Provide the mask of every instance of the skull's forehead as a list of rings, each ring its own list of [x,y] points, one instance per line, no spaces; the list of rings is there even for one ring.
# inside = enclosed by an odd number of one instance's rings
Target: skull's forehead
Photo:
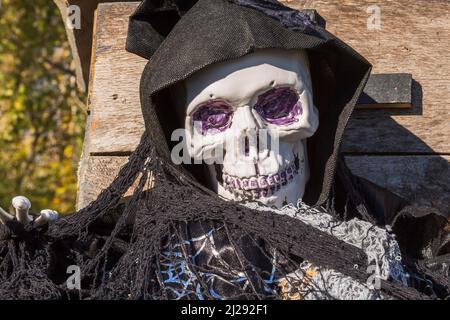
[[[194,111],[196,106],[211,99],[223,99],[228,101],[236,107],[241,105],[255,103],[250,99],[255,99],[257,94],[266,90],[273,86],[287,86],[294,87],[300,91],[306,89],[311,91],[311,80],[309,70],[309,64],[306,51],[300,50],[265,49],[254,52],[237,59],[214,64],[204,68],[190,77],[184,82],[186,97],[185,103],[188,115]]]

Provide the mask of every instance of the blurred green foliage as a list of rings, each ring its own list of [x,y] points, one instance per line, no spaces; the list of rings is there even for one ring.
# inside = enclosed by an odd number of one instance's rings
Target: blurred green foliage
[[[0,0],[0,183],[0,204],[7,208],[13,196],[21,194],[30,198],[35,212],[48,207],[66,213],[74,210],[76,195],[76,172],[81,151],[85,118],[83,107],[84,96],[77,90],[71,56],[63,22],[56,5],[50,0]]]

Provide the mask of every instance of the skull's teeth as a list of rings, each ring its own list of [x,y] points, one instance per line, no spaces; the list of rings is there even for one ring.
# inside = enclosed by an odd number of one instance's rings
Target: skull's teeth
[[[258,181],[258,184],[261,189],[267,188],[268,187],[268,183],[266,178],[264,177],[260,177]]]
[[[249,185],[250,183],[250,189],[253,190],[259,189],[259,187],[257,178],[250,178]]]
[[[270,195],[280,190],[282,186],[284,186],[293,181],[294,177],[299,171],[295,163],[293,163],[284,170],[278,173],[267,176],[244,178],[233,177],[225,174],[223,174],[223,183],[224,187],[234,194],[237,198],[256,199]]]

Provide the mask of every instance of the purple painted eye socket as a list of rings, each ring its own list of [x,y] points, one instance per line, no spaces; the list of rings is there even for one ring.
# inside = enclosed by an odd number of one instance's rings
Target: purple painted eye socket
[[[298,115],[301,115],[303,111],[298,95],[295,91],[289,88],[276,88],[270,90],[259,96],[256,104],[254,108],[265,121],[272,124],[281,125],[289,125],[298,121]]]
[[[200,131],[203,135],[208,134],[213,134],[217,133],[222,132],[227,129],[231,125],[231,121],[233,113],[233,109],[232,106],[223,101],[215,100],[217,101],[210,101],[198,107],[196,111],[192,115],[194,123],[195,128]]]

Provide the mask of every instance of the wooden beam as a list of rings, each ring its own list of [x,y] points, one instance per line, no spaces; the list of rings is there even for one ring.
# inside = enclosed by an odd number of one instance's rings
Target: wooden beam
[[[97,198],[101,191],[105,189],[114,179],[118,174],[121,167],[127,163],[129,157],[121,156],[110,156],[106,157],[88,157],[85,166],[85,174],[79,185],[79,191],[77,195],[77,209],[81,209]],[[138,186],[140,175],[125,194],[126,197],[131,196],[134,190]],[[150,188],[147,184],[144,190]]]
[[[58,7],[61,13],[62,20],[65,25],[67,35],[75,65],[77,81],[80,90],[85,91],[89,82],[90,66],[93,31],[92,33],[94,22],[94,13],[99,3],[108,2],[126,2],[126,0],[53,0]],[[81,29],[76,29],[70,28],[66,22],[68,17],[72,13],[67,10],[72,5],[79,6],[81,14],[80,20],[81,24]]]

